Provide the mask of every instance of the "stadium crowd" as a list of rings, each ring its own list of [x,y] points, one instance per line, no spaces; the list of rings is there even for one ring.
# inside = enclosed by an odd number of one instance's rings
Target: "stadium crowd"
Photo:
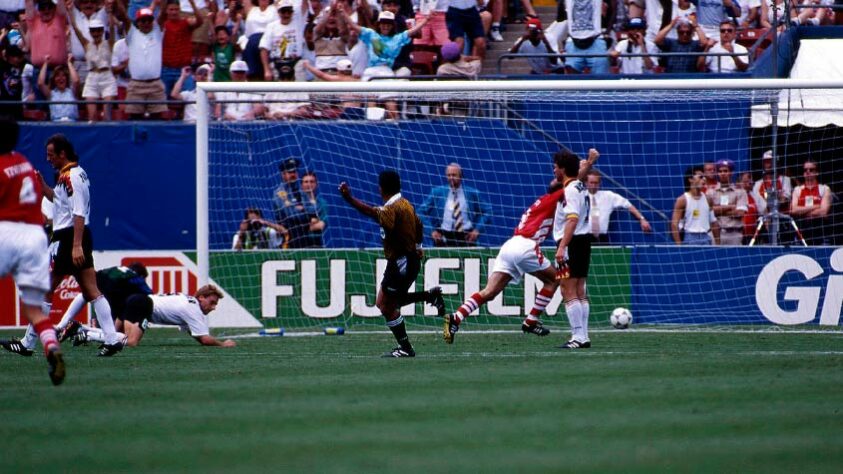
[[[546,56],[529,58],[531,73],[606,73],[614,71],[626,74],[717,72],[745,71],[751,61],[740,32],[753,31],[752,42],[774,25],[795,24],[821,25],[835,22],[835,10],[826,7],[834,0],[806,0],[784,11],[784,1],[777,1],[774,8],[759,0],[697,0],[631,0],[560,0],[555,21],[545,28],[528,0],[149,0],[0,0],[0,102],[0,112],[21,119],[65,121],[131,118],[195,119],[195,81],[350,81],[438,74],[474,78],[480,74],[489,41],[503,42],[502,30],[523,22],[524,32],[508,52]],[[309,102],[307,97],[266,97],[236,93],[213,111],[218,119],[229,120],[313,118],[333,118],[335,110]],[[384,100],[387,118],[397,118],[395,101]],[[24,104],[35,101],[50,101],[49,106]],[[658,57],[663,51],[688,55]],[[343,105],[355,105],[354,97],[347,97]],[[113,99],[121,102],[117,109],[110,110]],[[817,8],[799,8],[805,3]]]

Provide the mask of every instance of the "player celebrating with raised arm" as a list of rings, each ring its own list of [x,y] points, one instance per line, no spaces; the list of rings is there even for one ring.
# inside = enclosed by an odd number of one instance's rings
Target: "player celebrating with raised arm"
[[[123,346],[115,330],[109,303],[98,288],[93,262],[91,233],[89,229],[90,201],[89,181],[85,172],[78,164],[78,158],[71,143],[64,135],[56,134],[49,138],[46,145],[47,159],[59,175],[55,188],[50,189],[40,174],[40,183],[44,190],[44,194],[54,205],[53,225],[54,229],[50,249],[53,259],[50,287],[43,304],[44,313],[49,314],[53,292],[66,275],[73,275],[79,284],[85,301],[92,303],[100,326],[106,335],[104,344],[99,349],[98,356],[110,357],[122,350]],[[35,344],[36,335],[31,324],[21,344],[25,350],[31,351]]]
[[[590,262],[592,238],[588,224],[589,220],[589,202],[586,189],[582,181],[582,171],[576,176],[566,168],[565,178],[563,182],[564,192],[564,199],[557,208],[554,223],[553,236],[557,243],[555,259],[560,272],[562,293],[572,333],[572,338],[559,348],[570,349],[590,348],[591,344],[588,336],[589,302],[586,289],[586,283]],[[596,149],[589,149],[589,161],[600,156]]]
[[[415,352],[409,340],[400,308],[406,304],[424,301],[436,307],[440,316],[444,314],[444,303],[439,286],[428,291],[418,292],[407,292],[414,283],[421,267],[423,226],[411,203],[401,195],[400,177],[396,171],[387,170],[380,173],[378,182],[380,193],[385,205],[379,207],[371,206],[353,197],[348,183],[342,182],[339,186],[339,191],[343,199],[362,214],[372,218],[380,224],[383,243],[384,254],[387,259],[387,264],[375,303],[400,346],[382,355],[386,357],[415,357]]]
[[[49,366],[49,376],[54,385],[62,384],[66,372],[62,354],[52,324],[41,309],[41,303],[49,287],[49,260],[41,210],[42,188],[35,169],[23,155],[14,151],[19,135],[19,126],[14,120],[0,119],[0,168],[0,276],[11,274],[19,289],[22,313],[31,324],[37,337],[41,340]],[[5,349],[23,355],[32,355],[32,350],[24,348],[18,340],[0,342]]]
[[[445,317],[443,336],[445,342],[451,344],[463,320],[485,303],[494,298],[510,283],[518,283],[526,272],[534,276],[543,283],[533,307],[523,322],[521,328],[524,333],[545,336],[551,332],[542,326],[540,316],[550,302],[558,285],[557,272],[543,255],[540,246],[555,227],[554,220],[558,213],[557,209],[565,204],[566,190],[564,185],[571,181],[576,181],[576,176],[585,176],[599,156],[596,150],[590,149],[588,160],[584,160],[582,166],[577,156],[568,150],[558,151],[553,158],[554,179],[548,193],[538,198],[523,214],[514,234],[501,248],[495,260],[493,269],[485,288],[469,297],[455,312]]]

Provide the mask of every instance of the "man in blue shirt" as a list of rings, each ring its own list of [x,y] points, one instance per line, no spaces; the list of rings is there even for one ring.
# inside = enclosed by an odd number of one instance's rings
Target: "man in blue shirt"
[[[477,189],[462,184],[463,175],[460,165],[456,163],[450,163],[446,169],[446,177],[449,184],[433,188],[430,194],[420,206],[420,215],[426,228],[432,228],[431,236],[435,246],[476,246],[480,233],[484,228],[491,214],[491,207],[480,198],[480,194]]]

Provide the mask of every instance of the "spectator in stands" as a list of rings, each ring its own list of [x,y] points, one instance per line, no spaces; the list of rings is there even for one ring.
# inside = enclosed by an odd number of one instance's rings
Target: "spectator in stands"
[[[321,0],[309,0],[308,4],[308,8],[306,18],[306,22],[315,24],[321,16],[327,5],[323,4]]]
[[[243,53],[242,58],[247,64],[251,79],[261,80],[264,78],[264,74],[259,45],[262,36],[269,24],[275,21],[279,20],[278,10],[272,6],[270,0],[256,0],[257,4],[254,3],[255,0],[244,0],[245,28],[244,36],[247,38],[247,43],[241,46]]]
[[[486,39],[481,18],[477,8],[477,0],[450,0],[448,9],[446,15],[446,22],[450,40],[456,42],[463,47],[466,36],[472,45],[471,51],[473,56],[485,58],[486,48]]]
[[[368,66],[369,62],[367,45],[359,40],[359,33],[355,30],[348,30],[348,58],[352,63],[352,72],[354,76],[362,78],[363,74]]]
[[[418,10],[415,15],[415,20],[416,24],[420,23],[423,18],[427,17],[428,21],[422,28],[418,37],[413,40],[414,46],[419,47],[433,48],[440,47],[449,41],[449,30],[446,20],[446,16],[449,6],[449,0],[420,0]]]
[[[568,58],[565,69],[570,73],[584,73],[609,74],[609,62],[606,56],[607,50],[607,44],[602,39],[603,0],[564,0],[565,8],[560,10],[557,21],[567,21],[568,27],[568,38],[565,45],[565,52],[573,54],[588,54],[594,56]],[[607,16],[611,17],[614,6],[609,2]]]
[[[0,101],[13,101],[22,102],[24,99],[24,69],[33,67],[27,63],[24,52],[17,46],[7,46],[4,51],[4,57],[0,57]],[[20,104],[2,104],[0,107],[0,116],[4,115],[18,120],[22,119],[23,110]]]
[[[308,93],[304,92],[271,92],[266,95],[267,102],[267,106],[266,118],[276,120],[288,120],[296,118],[306,117],[311,115],[311,106]],[[275,63],[275,68],[277,76],[277,80],[281,82],[291,82],[295,81],[295,70],[292,61],[280,61]]]
[[[504,0],[488,0],[486,3],[485,8],[490,14],[490,22],[487,35],[489,41],[496,42],[501,42],[505,40],[501,34],[501,22],[503,14],[504,4]]]
[[[694,54],[704,51],[704,44],[708,43],[704,32],[699,26],[689,22],[680,17],[676,17],[670,24],[660,30],[653,42],[663,51],[671,53],[687,53],[683,56],[670,56],[665,58],[665,73],[694,73],[699,72],[697,65],[699,56]],[[670,39],[669,32],[676,30],[677,39]],[[693,39],[695,30],[698,36],[698,40]]]
[[[50,117],[51,121],[78,121],[77,96],[79,85],[79,79],[75,71],[72,55],[68,55],[66,65],[56,66],[53,70],[48,85],[46,80],[47,74],[47,67],[41,68],[38,78],[38,87],[42,94],[47,100],[62,103],[49,104]],[[50,57],[44,58],[45,63],[50,64]]]
[[[335,0],[335,8],[341,8],[347,15],[351,22],[361,27],[376,29],[377,23],[377,16],[378,12],[374,10],[369,2],[364,0],[360,1],[350,0]]]
[[[137,11],[135,23],[126,27],[129,32],[126,39],[128,50],[128,71],[131,78],[127,88],[126,101],[155,101],[151,104],[143,104],[131,103],[126,105],[126,113],[133,119],[142,119],[148,114],[149,118],[156,118],[167,110],[164,85],[161,79],[163,34],[159,24],[155,23],[154,8],[144,8]],[[116,14],[125,23],[129,22],[121,3],[117,2]],[[152,7],[160,7],[161,0],[153,0]]]
[[[590,204],[590,210],[587,220],[587,225],[591,232],[594,239],[593,244],[606,244],[610,243],[608,231],[609,229],[611,216],[616,209],[626,209],[638,220],[642,231],[649,234],[652,230],[649,223],[640,211],[625,198],[614,192],[600,189],[602,177],[599,171],[592,170],[587,173],[586,182]]]
[[[195,22],[193,26],[191,39],[192,47],[192,61],[195,62],[204,60],[209,56],[211,41],[211,31],[214,19],[221,6],[217,2],[217,0],[194,0],[191,2],[188,0],[180,0],[180,12],[188,17],[193,16]]]
[[[190,66],[193,61],[193,46],[192,39],[194,31],[205,23],[194,0],[187,0],[193,9],[193,16],[188,18],[182,18],[180,0],[166,0],[166,6],[158,17],[158,23],[163,33],[161,79],[164,85],[165,94],[169,95],[173,86],[180,76],[184,67]],[[192,78],[188,78],[187,88],[192,88]]]
[[[236,44],[232,41],[232,37],[226,25],[217,25],[214,30],[215,36],[215,42],[211,48],[211,52],[214,64],[213,77],[213,82],[230,82],[231,78],[229,70],[231,65],[236,58],[236,55],[239,49]]]
[[[476,246],[480,235],[491,216],[491,207],[482,199],[478,190],[474,188],[463,184],[463,174],[461,166],[456,163],[450,163],[446,168],[446,178],[449,184],[433,188],[419,209],[419,215],[427,229],[431,229],[431,237],[435,246],[440,247],[455,247]]]
[[[83,86],[82,97],[89,100],[115,100],[117,96],[117,86],[115,77],[111,69],[111,59],[113,44],[113,36],[106,42],[105,35],[105,24],[97,18],[87,21],[89,32],[86,37],[79,29],[79,25],[74,15],[69,15],[70,23],[78,40],[84,49],[85,68],[88,74]],[[97,103],[88,102],[86,105],[88,120],[93,121],[100,120]],[[110,117],[111,104],[106,104],[104,117]]]
[[[765,215],[766,207],[766,202],[758,194],[753,191],[753,181],[749,172],[745,172],[740,175],[738,185],[747,193],[747,210],[743,217],[743,244],[746,245],[751,241],[755,233],[758,223],[758,219]],[[755,243],[760,244],[766,242],[766,237],[760,231]]]
[[[817,8],[823,6],[830,5],[834,2],[830,0],[805,0],[798,3],[805,6],[814,5],[816,8],[804,8],[800,9],[794,23],[801,25],[817,26],[824,25],[833,24],[835,12],[828,8]]]
[[[719,182],[717,175],[716,164],[710,161],[706,161],[703,165],[704,180],[703,185],[702,191],[703,193],[718,186]]]
[[[353,82],[360,81],[360,77],[353,74],[352,64],[349,59],[342,59],[336,63],[336,74],[331,74],[316,68],[307,61],[302,61],[303,67],[321,81],[332,82]],[[340,106],[342,110],[349,108],[358,108],[362,106],[359,96],[352,94],[345,93],[338,96],[341,102]]]
[[[240,0],[225,0],[226,8],[220,9],[216,14],[214,23],[215,29],[221,26],[225,26],[231,37],[236,38],[245,30],[244,7]]]
[[[262,97],[258,94],[243,92],[221,92],[216,94],[217,103],[215,109],[215,117],[222,120],[233,121],[253,120],[258,117],[264,115],[264,107],[258,102]],[[247,63],[241,59],[233,62],[230,68],[230,72],[233,82],[246,82],[249,71]]]
[[[57,4],[52,0],[37,0],[37,9],[33,0],[25,0],[28,36],[34,41],[30,41],[30,56],[34,69],[33,74],[38,77],[42,68],[50,68],[65,65],[68,54],[67,44],[67,14],[64,0],[59,0]],[[37,88],[36,98],[44,98],[40,93],[41,89]],[[45,58],[50,58],[50,62],[45,62]]]
[[[95,20],[104,26],[108,21],[108,16],[105,6],[100,6],[97,0],[76,0],[76,5],[70,4],[67,5],[68,19],[74,21],[76,26],[71,29],[70,34],[70,47],[81,83],[85,84],[87,79],[89,63],[86,60],[87,53],[84,40],[90,43],[93,39],[90,28],[90,22]],[[110,3],[115,0],[109,0]]]
[[[745,0],[740,3],[741,10],[741,14],[737,21],[737,25],[742,29],[756,28],[763,27],[761,20],[767,20],[762,17],[761,0]],[[766,27],[770,27],[768,23]]]
[[[762,178],[756,181],[753,187],[753,191],[761,197],[765,202],[769,201],[770,193],[774,192],[773,179],[773,154],[772,150],[767,150],[762,157]],[[793,191],[792,180],[782,171],[778,171],[776,178],[776,182],[775,191],[777,191],[777,200],[779,204],[779,211],[785,213],[789,213]]]
[[[798,13],[794,6],[795,2],[787,2],[784,0],[774,0],[771,4],[761,1],[761,10],[760,19],[761,27],[768,28],[775,24],[782,31],[788,22],[798,22]]]
[[[643,18],[637,18],[633,17],[628,19],[624,27],[627,33],[627,38],[618,42],[608,55],[619,64],[619,72],[622,74],[636,74],[653,73],[658,63],[650,55],[659,53],[655,44],[645,38],[646,24]],[[643,54],[646,56],[624,56],[629,54]]]
[[[171,94],[171,99],[187,102],[184,109],[183,121],[187,122],[195,122],[197,117],[196,94],[195,82],[201,82],[210,81],[212,66],[207,64],[201,64],[194,72],[190,66],[184,67],[180,76],[174,85]],[[196,77],[192,88],[185,88],[186,80],[192,75]]]
[[[0,10],[0,44],[10,46],[15,46],[19,48],[23,51],[29,51],[29,46],[28,35],[26,29],[26,19],[25,10],[22,9],[18,11],[17,6],[12,9],[6,11]],[[11,0],[22,7],[24,4],[23,0]]]
[[[818,177],[820,172],[818,163],[809,159],[803,163],[803,184],[796,187],[793,192],[790,211],[790,215],[796,219],[805,240],[809,245],[832,245],[831,232],[825,232],[826,227],[830,228],[828,221],[833,196],[829,186],[819,183]]]
[[[294,13],[294,5],[293,0],[281,0],[278,8],[279,20],[273,22],[268,25],[259,43],[260,54],[264,77],[265,81],[284,80],[280,76],[280,69],[282,65],[295,64],[301,55],[301,45],[303,30],[303,26],[293,21]]]
[[[312,171],[306,171],[302,177],[301,182],[301,191],[305,208],[310,217],[309,231],[303,239],[302,247],[311,248],[322,248],[324,244],[323,238],[325,229],[327,225],[327,204],[318,192],[318,182],[317,175]]]
[[[332,8],[319,17],[313,32],[314,36],[314,44],[315,62],[311,65],[321,71],[330,74],[337,72],[337,63],[344,59],[348,59],[348,30],[344,22],[338,20],[338,8]]]
[[[399,0],[382,0],[382,10],[392,12],[395,17],[396,34],[401,33],[408,29],[408,21],[406,17],[400,14],[400,9]],[[412,64],[411,53],[413,50],[413,46],[412,42],[408,42],[401,49],[393,64],[393,70],[398,70],[402,68],[412,69]]]
[[[747,49],[742,45],[735,43],[736,33],[736,28],[734,24],[731,20],[724,20],[720,26],[720,42],[709,39],[704,49],[704,52],[725,54],[730,53],[735,53],[735,56],[702,56],[698,58],[698,68],[703,71],[723,73],[731,73],[737,71],[743,72],[747,70],[749,61]]]
[[[311,246],[310,234],[312,218],[319,217],[312,206],[305,203],[305,199],[309,197],[303,193],[298,175],[299,160],[294,157],[288,157],[278,166],[281,173],[282,183],[274,190],[273,205],[276,221],[289,231],[286,248],[302,248]]]
[[[129,83],[131,79],[128,70],[129,55],[128,46],[126,42],[126,38],[122,38],[114,42],[111,59],[111,69],[116,80],[117,94],[116,98],[120,101],[125,100]],[[125,109],[126,105],[121,103],[117,106],[121,117],[125,114]]]
[[[440,76],[458,76],[476,80],[482,69],[482,62],[479,57],[471,56],[465,56],[461,54],[461,50],[459,44],[449,41],[442,46],[440,54],[441,58],[441,63],[437,70],[436,74]]]
[[[685,186],[685,192],[677,198],[674,207],[671,222],[671,231],[674,241],[678,245],[712,245],[712,239],[716,245],[720,245],[720,231],[718,222],[712,210],[713,204],[708,196],[701,191],[705,180],[702,168],[697,166],[687,168],[684,176]]]
[[[735,23],[734,19],[741,17],[741,6],[735,0],[702,0],[697,3],[697,11],[698,23],[705,32],[708,38],[714,38],[718,33],[718,29],[722,29],[724,22],[730,22],[734,28]]]
[[[720,232],[720,241],[722,245],[741,245],[743,241],[743,217],[747,210],[747,194],[743,189],[732,183],[733,163],[729,160],[721,160],[716,163],[716,168],[719,179],[719,186],[706,190],[706,195],[712,203],[712,210],[718,221]]]
[[[264,219],[261,210],[257,208],[246,208],[244,219],[241,221],[238,232],[234,236],[232,246],[232,250],[276,249],[279,249],[283,247],[288,232],[283,226]]]
[[[548,41],[543,32],[541,21],[537,18],[529,18],[526,23],[526,30],[523,36],[521,36],[509,50],[510,53],[531,54],[554,54],[555,52],[552,46]],[[547,56],[543,57],[534,57],[526,58],[531,68],[531,74],[538,74],[559,73],[564,72],[564,68],[555,56]]]

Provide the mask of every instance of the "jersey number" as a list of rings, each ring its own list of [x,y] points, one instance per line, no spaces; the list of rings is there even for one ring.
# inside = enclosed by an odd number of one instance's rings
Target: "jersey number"
[[[23,178],[21,184],[21,188],[20,192],[19,199],[20,204],[33,204],[37,202],[37,195],[35,187],[33,180],[29,175]]]

